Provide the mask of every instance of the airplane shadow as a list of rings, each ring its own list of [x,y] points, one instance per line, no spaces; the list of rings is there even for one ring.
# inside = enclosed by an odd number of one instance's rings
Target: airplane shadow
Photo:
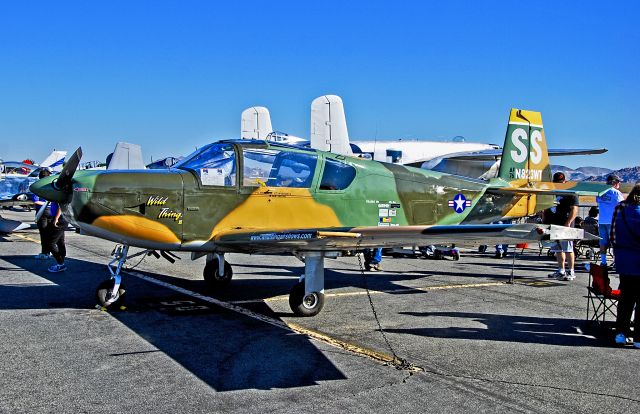
[[[557,318],[519,316],[461,312],[401,312],[401,314],[424,318],[462,318],[485,325],[481,327],[471,328],[467,326],[453,326],[442,328],[386,329],[387,332],[436,338],[501,341],[515,343],[533,343],[576,347],[581,346],[595,347],[602,346],[610,346],[609,338],[601,335],[583,335],[578,333],[578,329],[591,333],[598,328],[588,326],[585,320]]]
[[[200,303],[192,298],[133,277],[128,277],[125,284],[128,290],[127,311],[115,311],[110,314],[158,350],[172,359],[217,391],[289,388],[317,385],[321,381],[346,379],[345,375],[306,337],[206,303]],[[37,261],[28,256],[2,256],[9,265],[1,272],[15,272],[24,269],[42,278],[38,280],[31,275],[25,275],[29,280],[13,280],[17,283],[0,285],[0,309],[48,309],[53,308],[94,309],[96,302],[94,298],[95,288],[108,274],[104,266],[93,262],[69,258],[66,262],[69,269],[63,273],[49,273],[45,268],[53,263]],[[108,357],[118,358],[124,356],[115,350]],[[147,273],[151,276],[160,278],[160,275]],[[134,352],[127,357],[135,357]]]

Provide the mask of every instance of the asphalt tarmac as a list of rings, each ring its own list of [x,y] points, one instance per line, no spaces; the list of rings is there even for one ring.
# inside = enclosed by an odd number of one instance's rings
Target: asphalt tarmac
[[[640,350],[613,347],[610,330],[585,323],[587,273],[582,269],[573,283],[550,280],[545,275],[554,269],[554,262],[534,249],[528,249],[516,260],[515,283],[509,285],[512,259],[493,259],[489,253],[464,252],[460,261],[384,257],[382,272],[362,274],[356,256],[326,260],[326,300],[324,310],[314,318],[297,318],[289,310],[287,294],[304,268],[295,257],[228,254],[235,278],[224,292],[209,293],[202,279],[203,258],[193,261],[184,253],[175,264],[152,257],[128,261],[125,279],[127,291],[126,310],[103,311],[96,308],[95,287],[109,275],[106,266],[114,243],[67,231],[68,271],[56,274],[46,272],[52,262],[33,259],[40,250],[36,229],[0,237],[0,413],[165,412],[293,413],[542,412],[640,412]],[[4,218],[32,219],[33,213],[2,210]],[[394,353],[408,364],[404,367],[392,362]],[[374,316],[369,297],[375,309],[382,332]]]

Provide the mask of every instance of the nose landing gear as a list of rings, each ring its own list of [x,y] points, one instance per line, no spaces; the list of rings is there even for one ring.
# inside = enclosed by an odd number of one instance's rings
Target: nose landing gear
[[[104,309],[121,306],[123,301],[123,296],[126,292],[124,288],[122,288],[122,278],[120,274],[122,267],[128,258],[127,256],[129,247],[128,245],[117,245],[114,249],[112,253],[113,258],[107,266],[111,274],[111,278],[100,283],[96,290],[96,298],[100,306]],[[148,253],[145,251],[140,253]]]

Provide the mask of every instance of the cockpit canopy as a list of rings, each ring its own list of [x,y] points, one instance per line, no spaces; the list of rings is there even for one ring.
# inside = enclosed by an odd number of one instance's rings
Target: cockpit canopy
[[[231,143],[221,143],[208,145],[196,151],[172,167],[194,172],[200,179],[203,186],[236,186],[237,180],[242,180],[240,184],[245,187],[257,187],[261,186],[276,187],[310,188],[312,184],[319,160],[318,154],[314,151],[302,151],[285,146],[264,145],[240,145],[236,147]],[[347,187],[355,177],[355,169],[351,166],[340,161],[327,159],[320,187],[321,190],[341,190]],[[242,164],[242,174],[238,176],[238,169]],[[238,162],[238,157],[242,157],[242,163]]]
[[[241,146],[243,163],[242,186],[255,186],[310,188],[317,165],[318,158],[315,153],[299,152],[290,152],[277,147]],[[233,145],[229,143],[214,143],[202,148],[175,165],[175,168],[185,169],[195,172],[200,178],[203,185],[236,186],[238,164],[236,152]]]

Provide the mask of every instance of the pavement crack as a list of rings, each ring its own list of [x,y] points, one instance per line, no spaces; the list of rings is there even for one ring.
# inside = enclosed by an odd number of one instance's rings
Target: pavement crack
[[[614,394],[590,391],[586,391],[573,388],[539,384],[528,383],[516,381],[512,381],[486,378],[469,375],[453,374],[441,372],[427,368],[422,368],[425,374],[431,374],[443,377],[457,379],[469,380],[486,383],[497,384],[537,388],[558,391],[572,392],[578,394],[592,396],[605,397],[617,399],[631,402],[640,403],[640,399],[633,398]]]

